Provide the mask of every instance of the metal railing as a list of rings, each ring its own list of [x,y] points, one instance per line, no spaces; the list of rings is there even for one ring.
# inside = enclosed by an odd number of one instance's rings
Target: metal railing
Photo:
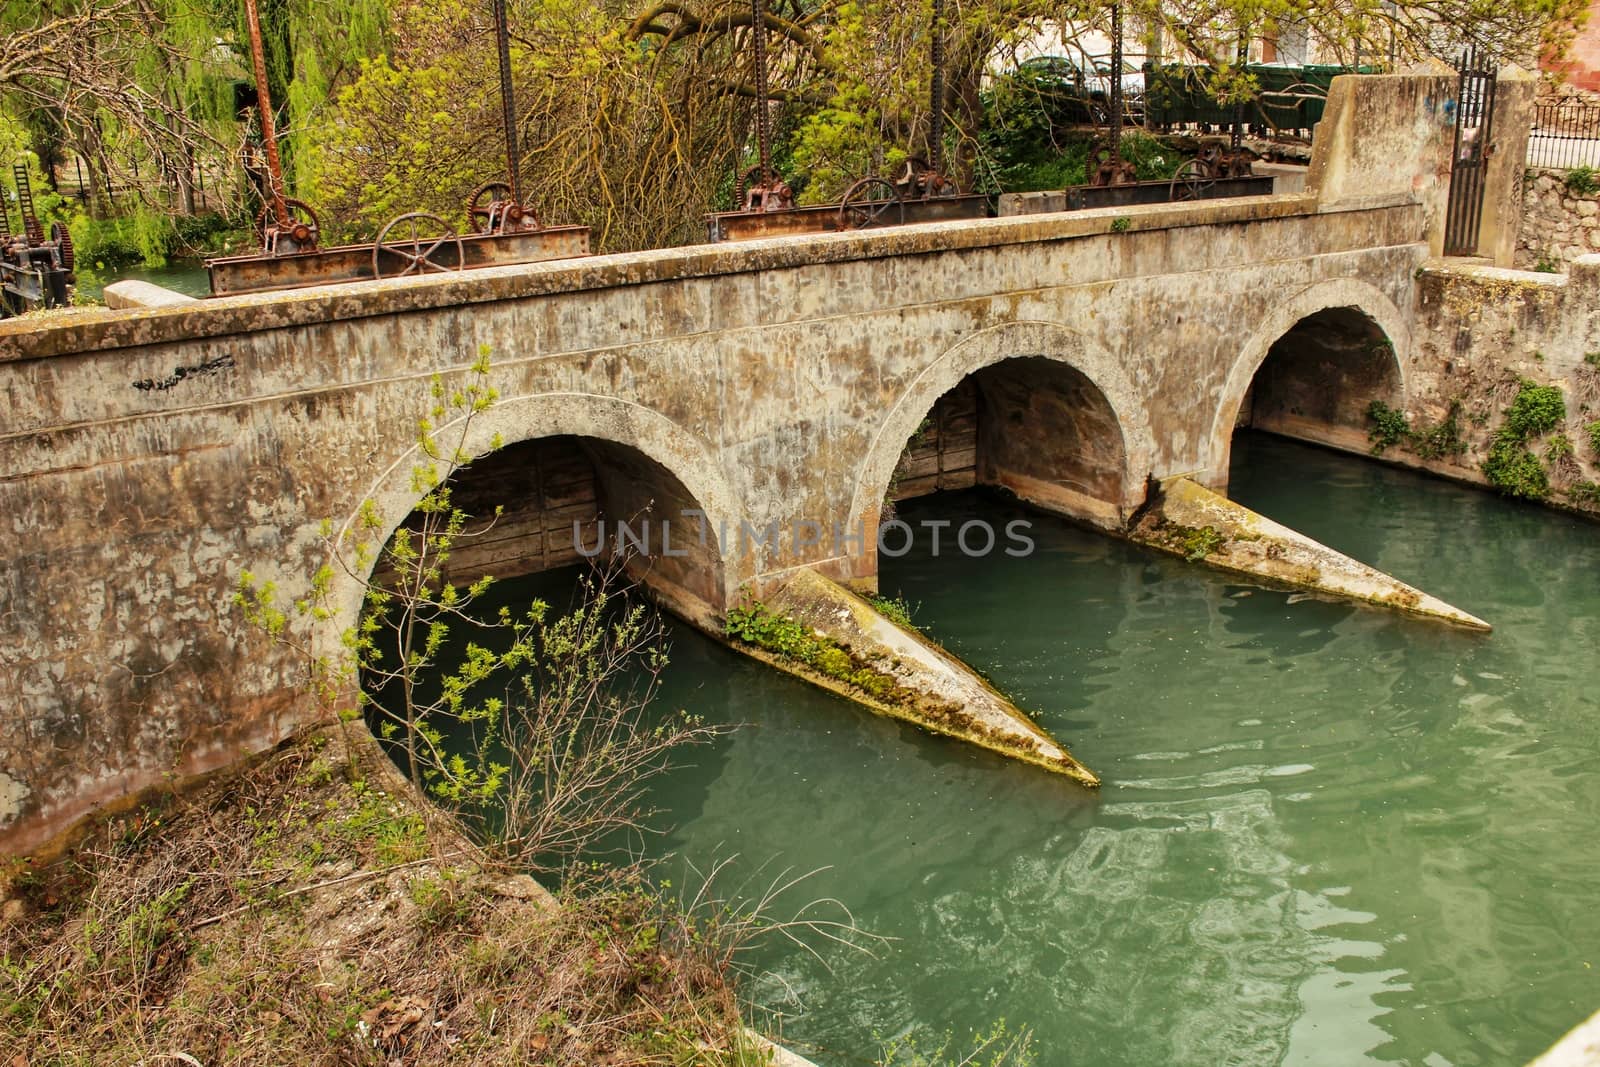
[[[1564,102],[1539,104],[1535,106],[1534,124],[1530,134],[1527,162],[1529,166],[1556,169],[1571,169],[1581,166],[1600,167],[1600,104]]]

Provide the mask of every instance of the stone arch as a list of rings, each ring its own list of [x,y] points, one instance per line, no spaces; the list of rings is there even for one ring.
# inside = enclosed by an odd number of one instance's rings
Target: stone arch
[[[859,470],[850,505],[849,530],[867,530],[866,553],[873,555],[878,514],[903,449],[938,400],[971,376],[1008,361],[1034,359],[1068,368],[1087,380],[1109,407],[1120,435],[1121,466],[1119,499],[1110,503],[1121,513],[1137,503],[1132,498],[1142,491],[1143,479],[1131,473],[1146,470],[1155,451],[1143,402],[1125,368],[1096,339],[1053,322],[1029,320],[1000,324],[965,336],[928,364],[901,392],[878,425]],[[1112,524],[1107,515],[1094,520]]]
[[[738,512],[732,491],[716,457],[701,439],[655,410],[631,402],[590,393],[566,392],[533,394],[502,398],[474,419],[463,449],[476,460],[501,449],[548,438],[569,437],[592,440],[635,452],[673,477],[704,513],[707,544],[720,570],[713,598],[704,602],[680,597],[681,590],[659,590],[674,608],[703,624],[709,624],[732,601],[742,577],[735,572],[716,531],[736,526]],[[413,446],[391,463],[369,486],[364,499],[377,509],[382,521],[382,539],[387,540],[412,512],[422,496],[411,486],[411,469],[421,453]],[[335,593],[343,621],[355,618],[361,608],[362,584],[366,577],[345,579]],[[439,428],[441,439],[450,440],[448,426]],[[346,530],[357,520],[354,513],[345,521]]]
[[[1369,283],[1350,278],[1313,283],[1272,309],[1263,323],[1253,332],[1232,362],[1216,411],[1208,445],[1205,480],[1214,486],[1226,485],[1232,437],[1243,403],[1276,344],[1303,322],[1321,314],[1347,312],[1366,320],[1390,345],[1399,407],[1408,395],[1407,359],[1411,349],[1410,328],[1404,315],[1384,292]]]

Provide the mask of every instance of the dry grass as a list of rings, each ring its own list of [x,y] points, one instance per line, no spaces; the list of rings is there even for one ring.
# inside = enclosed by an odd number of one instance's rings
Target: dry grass
[[[680,912],[657,898],[635,871],[605,872],[552,898],[527,877],[497,875],[454,835],[429,828],[371,744],[315,734],[294,740],[251,766],[189,793],[165,795],[136,812],[106,820],[58,862],[41,870],[23,864],[12,871],[0,934],[0,1032],[14,1064],[286,1064],[734,1064],[766,1062],[745,1048],[735,999],[726,980],[726,952]]]

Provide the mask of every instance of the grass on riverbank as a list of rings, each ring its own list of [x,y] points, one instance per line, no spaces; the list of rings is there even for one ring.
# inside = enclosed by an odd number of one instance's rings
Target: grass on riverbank
[[[635,870],[601,872],[553,897],[527,877],[496,874],[451,833],[427,825],[369,745],[314,733],[191,791],[164,794],[131,813],[106,819],[52,866],[12,868],[0,925],[0,1029],[10,1062],[23,1064],[198,1063],[392,1064],[700,1064],[717,1067],[768,1062],[748,1045],[715,938],[654,893]]]

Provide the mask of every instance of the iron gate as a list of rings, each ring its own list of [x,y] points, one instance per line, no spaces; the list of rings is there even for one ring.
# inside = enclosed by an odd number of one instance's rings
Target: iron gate
[[[1459,67],[1459,80],[1452,168],[1445,230],[1444,251],[1446,255],[1477,255],[1485,185],[1485,170],[1491,141],[1496,79],[1474,47],[1463,51]]]

